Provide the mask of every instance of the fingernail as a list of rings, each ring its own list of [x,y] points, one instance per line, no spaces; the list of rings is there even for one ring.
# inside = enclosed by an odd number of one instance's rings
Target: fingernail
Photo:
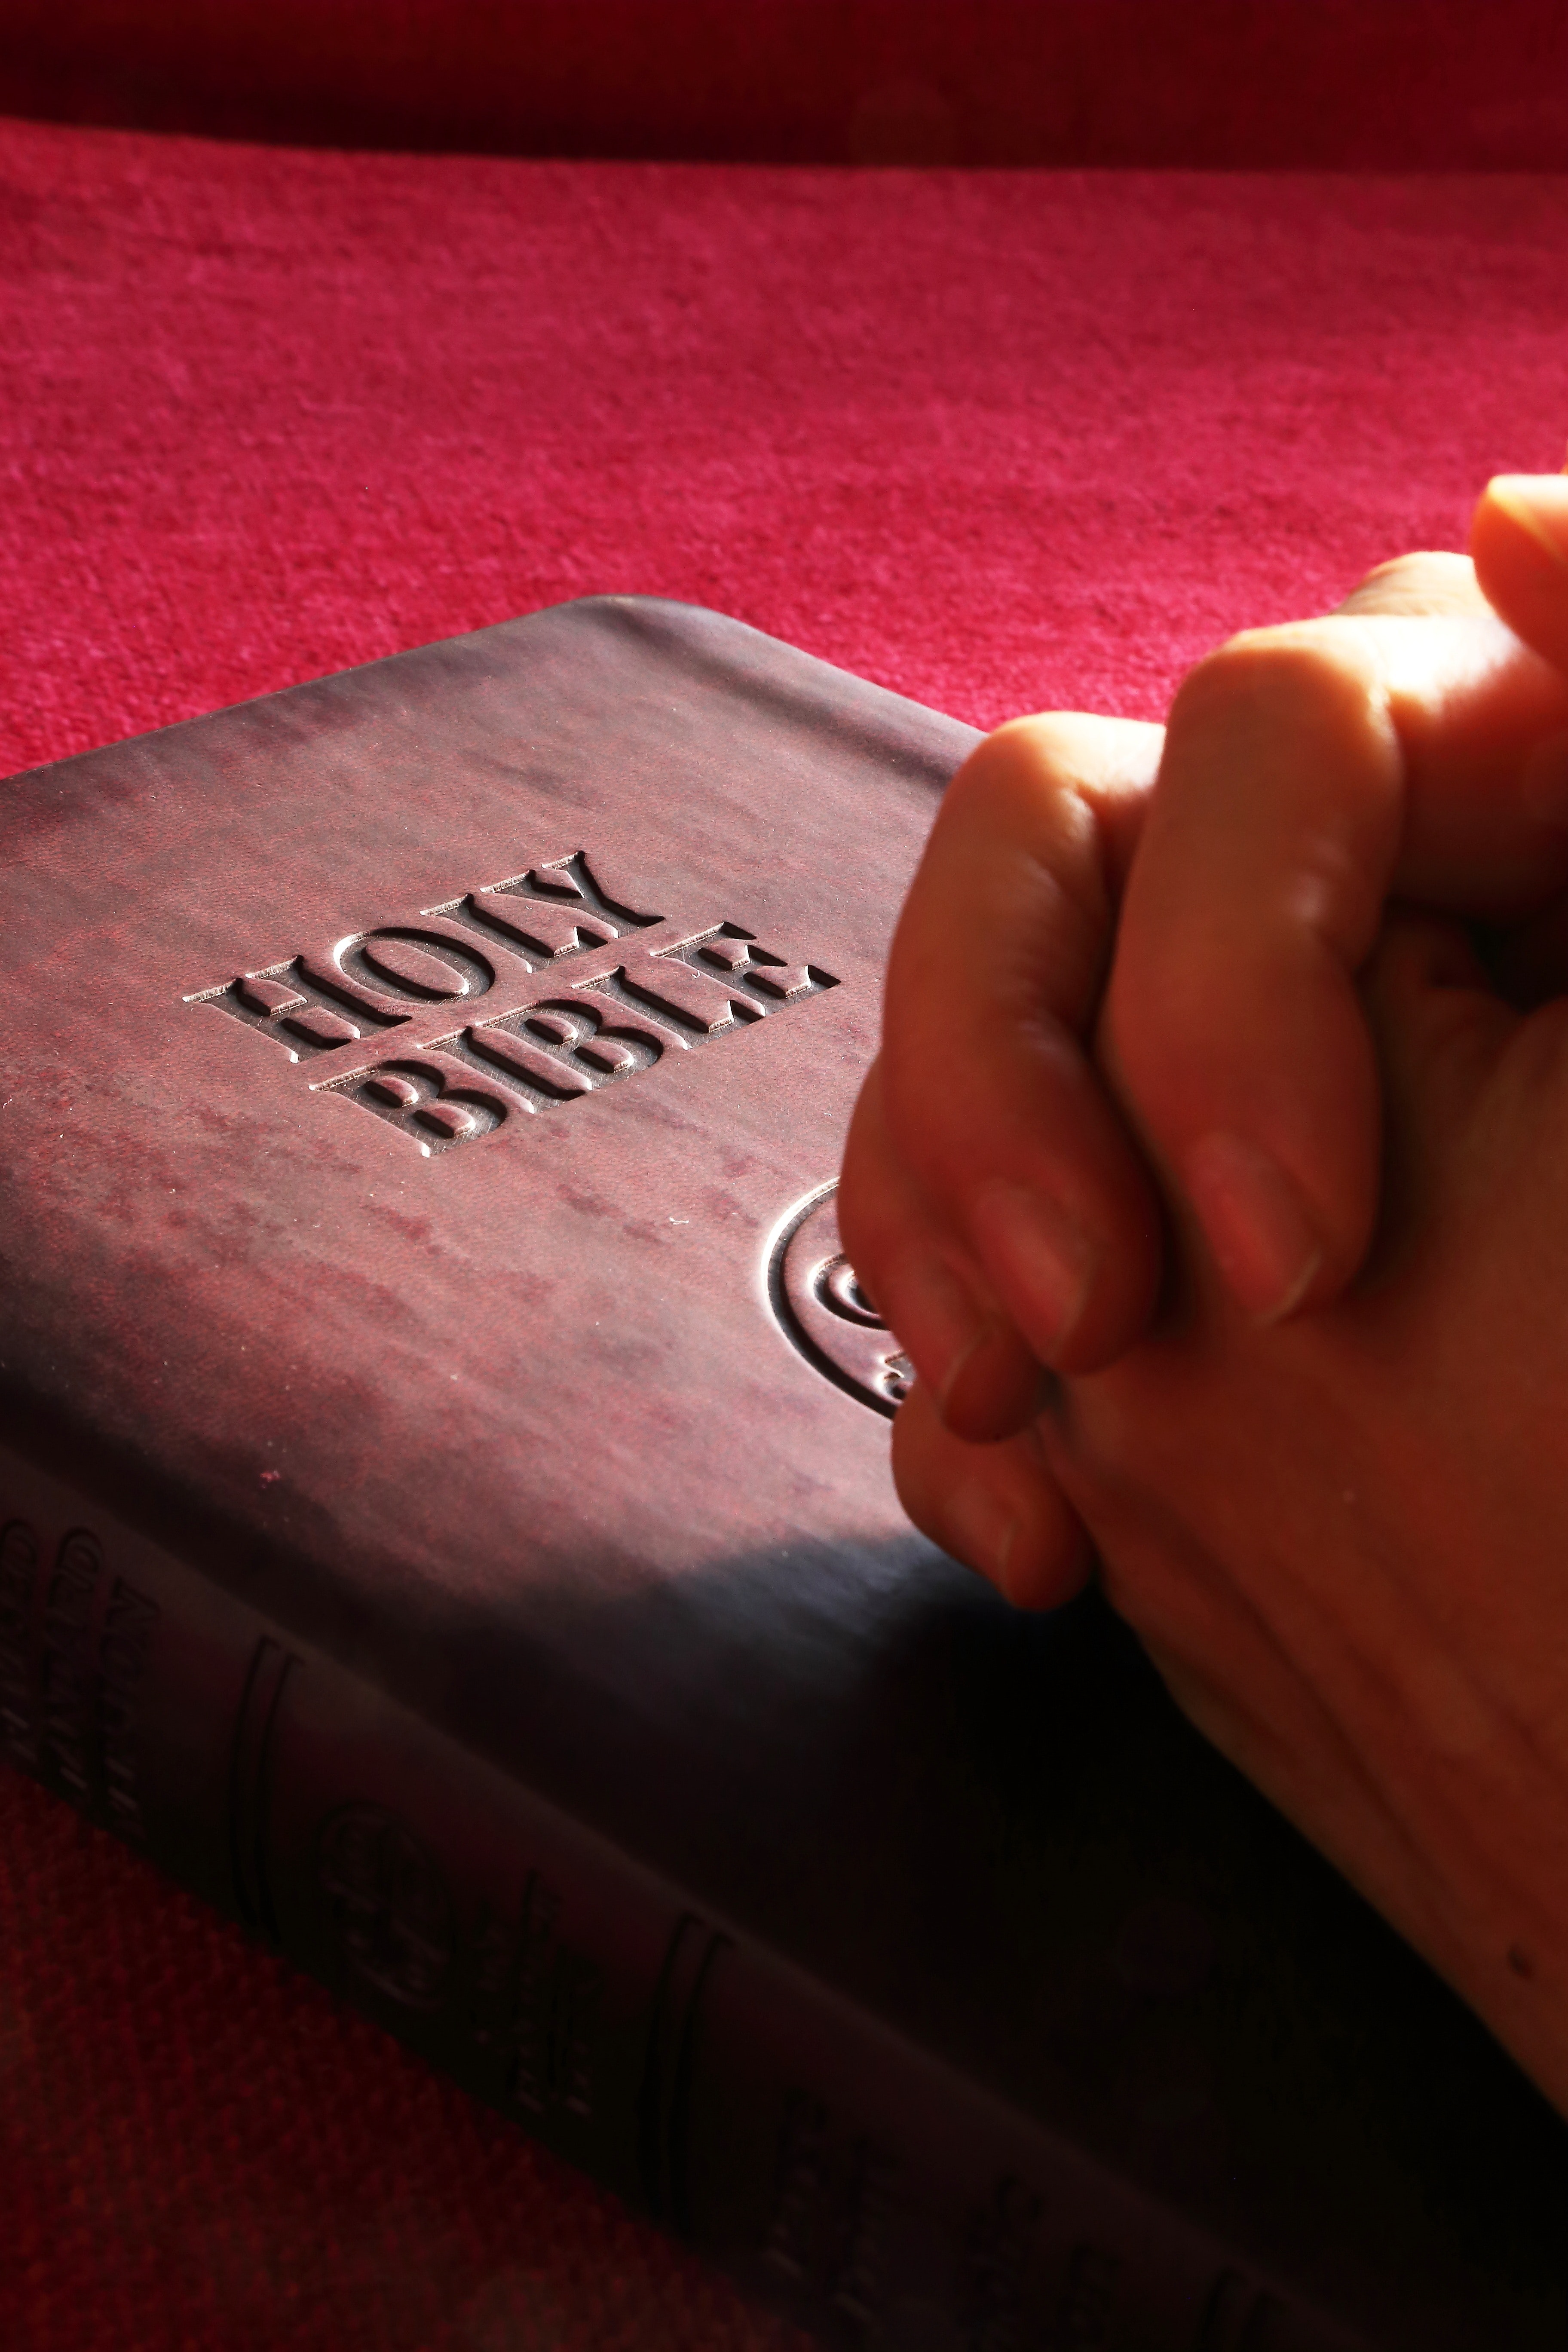
[[[1005,1592],[1008,1562],[1017,1523],[1008,1505],[980,1482],[973,1482],[959,1487],[945,1500],[942,1521],[948,1539],[947,1548],[958,1559]]]
[[[975,1302],[963,1282],[940,1258],[901,1263],[889,1286],[890,1296],[882,1302],[884,1315],[942,1409],[966,1366],[994,1334],[995,1323]]]
[[[1074,1219],[1047,1196],[1013,1182],[995,1182],[984,1188],[973,1201],[971,1230],[986,1268],[1004,1293],[1005,1301],[1037,1357],[1047,1363],[1069,1339],[1082,1315],[1098,1260],[1098,1252]]]
[[[1286,1318],[1302,1299],[1322,1261],[1322,1251],[1290,1181],[1272,1160],[1249,1141],[1232,1133],[1217,1132],[1206,1136],[1188,1150],[1182,1169],[1185,1188],[1221,1277],[1243,1308],[1260,1323],[1275,1323]]]
[[[1486,495],[1518,524],[1556,565],[1568,567],[1568,479],[1563,476],[1500,475],[1489,481]]]

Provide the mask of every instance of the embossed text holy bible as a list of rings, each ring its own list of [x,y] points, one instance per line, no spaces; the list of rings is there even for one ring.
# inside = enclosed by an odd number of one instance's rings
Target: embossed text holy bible
[[[32,772],[0,800],[0,1739],[9,1756],[334,1987],[484,2098],[841,2343],[939,2352],[1561,2349],[1565,2324],[1564,2134],[1477,2024],[1175,1714],[1132,1643],[1093,1595],[1050,1622],[1019,1620],[905,1527],[889,1486],[885,1438],[908,1371],[837,1249],[830,1187],[855,1087],[873,1046],[882,957],[937,795],[973,732],[712,614],[615,598],[561,608]]]

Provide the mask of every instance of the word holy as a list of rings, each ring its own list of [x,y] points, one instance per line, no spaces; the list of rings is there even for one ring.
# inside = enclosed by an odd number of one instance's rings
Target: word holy
[[[353,934],[326,953],[304,953],[185,999],[214,1007],[280,1045],[295,1063],[337,1055],[357,1066],[310,1081],[312,1090],[341,1094],[402,1129],[431,1155],[649,1068],[668,1051],[683,1051],[752,1024],[785,1005],[838,984],[831,973],[774,954],[741,926],[727,921],[679,939],[643,942],[636,958],[552,994],[532,995],[501,1013],[426,1040],[388,1035],[499,990],[515,997],[516,971],[538,972],[662,925],[666,919],[608,896],[581,852],[422,911],[420,922]],[[385,1037],[388,1049],[367,1066],[346,1050]]]

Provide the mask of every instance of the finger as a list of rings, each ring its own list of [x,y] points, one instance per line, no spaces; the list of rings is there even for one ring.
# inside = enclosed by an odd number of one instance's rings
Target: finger
[[[1429,1072],[1443,1085],[1451,1081],[1459,1091],[1441,1097],[1439,1108],[1446,1123],[1464,1108],[1473,1087],[1464,1067],[1472,1051],[1489,1066],[1521,1020],[1499,993],[1468,927],[1455,919],[1401,904],[1390,909],[1360,983],[1383,1073],[1403,1091],[1415,1084],[1425,1092]]]
[[[947,1414],[962,1332],[942,1339],[922,1302],[937,1263],[969,1286],[972,1332],[981,1327],[988,1300],[1002,1300],[1040,1362],[1079,1371],[1116,1355],[1146,1323],[1159,1279],[1160,1213],[1142,1161],[1091,1063],[1086,1044],[1108,966],[1117,897],[1159,752],[1160,730],[1131,723],[1060,717],[1014,723],[981,745],[950,789],[900,922],[889,962],[877,1113],[886,1147],[847,1172],[839,1204],[847,1248]],[[874,1202],[860,1175],[892,1160],[905,1170],[914,1215],[895,1219]],[[970,1423],[965,1434],[1002,1435]]]
[[[894,1421],[892,1461],[900,1502],[917,1526],[952,1556],[982,1574],[1016,1607],[1037,1610],[1059,1606],[1081,1590],[1090,1572],[1091,1552],[1082,1524],[1047,1468],[1031,1430],[998,1444],[967,1445],[946,1427],[929,1391],[917,1382]]]
[[[851,1122],[838,1192],[839,1232],[857,1277],[925,1379],[937,1368],[931,1392],[954,1432],[982,1439],[1025,1426],[1036,1408],[1041,1378],[1039,1365],[997,1297],[934,1221],[888,1134],[879,1058],[866,1076]]]
[[[1446,551],[1412,551],[1375,566],[1336,610],[1342,614],[1373,614],[1430,617],[1441,614],[1483,615],[1492,610],[1477,580],[1473,563],[1468,557]]]
[[[1160,779],[1128,885],[1104,1027],[1107,1061],[1174,1189],[1191,1208],[1215,1265],[1247,1313],[1269,1322],[1342,1286],[1369,1241],[1377,1182],[1378,1106],[1374,1056],[1351,979],[1375,938],[1403,826],[1404,768],[1369,623],[1339,618],[1238,638],[1188,677],[1174,704]]]
[[[1391,1239],[1412,1243],[1442,1171],[1452,1163],[1456,1139],[1466,1133],[1476,1097],[1522,1024],[1522,1016],[1500,996],[1465,925],[1419,910],[1401,907],[1392,912],[1360,982],[1384,1087],[1386,1151],[1382,1222],[1385,1257]]]
[[[1556,669],[1568,670],[1568,478],[1562,475],[1501,475],[1487,485],[1471,520],[1471,551],[1479,582],[1495,610],[1514,632]]]
[[[1487,486],[1472,519],[1471,546],[1478,580],[1503,623],[1559,676],[1568,673],[1568,481],[1558,476],[1500,476]],[[1544,730],[1530,756],[1522,785],[1527,803],[1541,822],[1568,832],[1568,719]]]
[[[1544,824],[1521,789],[1532,745],[1555,720],[1568,726],[1568,686],[1493,616],[1458,609],[1434,618],[1362,613],[1242,636],[1210,658],[1185,683],[1173,709],[1161,774],[1128,884],[1104,1039],[1108,1061],[1154,1156],[1192,1212],[1209,1255],[1244,1308],[1267,1322],[1335,1296],[1361,1263],[1375,1218],[1378,1149],[1376,1068],[1352,982],[1394,890],[1473,912],[1518,912],[1568,882],[1568,829]]]
[[[1527,647],[1497,618],[1420,625],[1387,620],[1375,625],[1389,708],[1406,762],[1405,820],[1394,884],[1405,896],[1472,916],[1511,919],[1538,906],[1568,878],[1568,679]]]
[[[1406,765],[1405,821],[1395,880],[1405,896],[1476,914],[1512,915],[1541,902],[1563,865],[1564,843],[1556,811],[1539,795],[1540,775],[1557,772],[1568,757],[1568,679],[1508,628],[1487,601],[1470,558],[1446,551],[1418,551],[1375,567],[1338,609],[1340,615],[1371,619],[1390,712]]]

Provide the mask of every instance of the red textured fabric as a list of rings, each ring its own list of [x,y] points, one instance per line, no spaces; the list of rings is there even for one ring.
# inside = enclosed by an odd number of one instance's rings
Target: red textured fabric
[[[749,2310],[700,2264],[405,2053],[396,2042],[242,1937],[34,1785],[0,1767],[0,1874],[5,1935],[0,1990],[0,2337],[9,2352],[785,2352],[795,2335]]]
[[[1568,16],[1558,0],[0,0],[0,110],[67,120],[290,142],[532,154],[839,163],[1561,168],[1568,162]]]
[[[979,723],[1051,701],[1155,714],[1184,663],[1222,633],[1336,600],[1368,563],[1408,544],[1460,544],[1469,499],[1489,469],[1556,465],[1564,437],[1568,183],[1521,179],[1343,180],[803,172],[302,154],[16,124],[0,128],[1,768],[39,761],[588,590],[640,590],[709,603]],[[422,2352],[751,2352],[784,2339],[712,2276],[28,1784],[0,1769],[0,2340],[9,2352],[243,2352],[274,2347]]]

